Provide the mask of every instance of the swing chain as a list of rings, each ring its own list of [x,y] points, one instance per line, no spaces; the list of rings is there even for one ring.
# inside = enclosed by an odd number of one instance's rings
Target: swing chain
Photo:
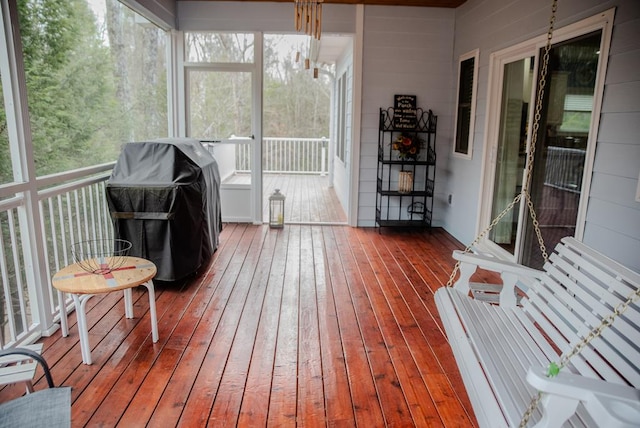
[[[557,367],[561,368],[565,367],[569,361],[570,358],[580,353],[584,347],[585,347],[593,340],[600,336],[606,328],[612,325],[616,318],[626,311],[629,305],[640,299],[640,288],[638,288],[627,297],[626,301],[620,303],[614,308],[613,312],[603,319],[600,325],[595,327],[568,353],[562,357]]]
[[[520,192],[514,199],[498,216],[496,216],[487,228],[480,233],[464,250],[463,253],[469,253],[473,247],[485,237],[498,223],[505,215],[509,213],[513,208],[522,198],[522,194]],[[461,261],[457,261],[455,265],[447,283],[447,286],[451,287],[453,283],[460,266]]]
[[[483,239],[499,222],[502,218],[512,210],[517,203],[519,203],[524,195],[537,239],[541,254],[546,263],[548,260],[548,255],[535,210],[533,201],[531,197],[529,189],[531,184],[539,128],[548,71],[549,54],[551,47],[551,42],[556,18],[557,4],[557,0],[553,0],[552,9],[542,61],[542,65],[539,77],[534,119],[531,131],[531,142],[529,150],[527,154],[527,166],[525,172],[526,179],[522,190],[506,208],[481,232],[478,235],[471,244],[464,249],[463,253],[469,253],[473,247]],[[460,260],[455,264],[446,286],[452,286],[460,266]]]
[[[542,398],[542,394],[539,390],[532,400],[527,409],[523,415],[522,419],[519,425],[519,428],[525,428],[527,424],[533,413],[537,407]]]
[[[553,0],[552,9],[543,56],[542,66],[539,78],[537,98],[531,137],[532,138],[529,152],[527,156],[527,161],[526,180],[523,192],[526,197],[530,215],[544,262],[548,262],[548,256],[535,211],[533,202],[531,198],[530,191],[536,149],[538,141],[538,135],[544,96],[546,85],[546,80],[548,73],[548,65],[554,26],[555,24],[557,8],[557,0]]]

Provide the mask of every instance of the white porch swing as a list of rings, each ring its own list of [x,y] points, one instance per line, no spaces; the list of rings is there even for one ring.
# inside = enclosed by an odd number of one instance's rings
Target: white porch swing
[[[550,258],[547,253],[529,192],[557,5],[557,0],[553,0],[551,17],[539,80],[530,150],[527,156],[526,178],[522,191],[464,251],[455,251],[453,257],[458,260],[447,285],[436,292],[435,300],[480,427],[525,427],[532,423],[537,427],[575,426],[630,427],[640,426],[640,282],[639,275],[572,238],[564,238]],[[545,265],[542,271],[490,257],[471,253],[471,249],[522,199],[526,202]],[[470,290],[485,287],[471,282],[471,277],[478,267],[500,273],[499,299],[494,303],[474,298]],[[525,292],[516,290],[524,281],[530,285]]]

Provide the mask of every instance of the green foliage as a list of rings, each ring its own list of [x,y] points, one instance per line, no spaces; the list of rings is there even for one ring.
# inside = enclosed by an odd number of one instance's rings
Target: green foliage
[[[113,159],[114,151],[93,150],[101,130],[117,117],[117,103],[112,94],[113,77],[110,69],[108,49],[102,44],[94,18],[85,1],[81,0],[21,0],[19,4],[20,31],[23,49],[31,129],[37,174],[42,175],[71,169]],[[119,137],[110,133],[109,138]]]
[[[296,45],[296,41],[306,45],[308,38],[299,36],[269,35],[264,39],[263,132],[264,137],[290,137],[313,138],[329,136],[330,103],[333,81],[322,72],[316,80],[313,76],[313,70],[304,69],[302,61],[295,62],[295,51],[305,47]],[[227,138],[232,135],[246,136],[251,134],[251,72],[233,72],[190,70],[188,75],[190,135],[196,138]],[[197,32],[185,34],[187,57],[189,62],[202,63],[221,62],[249,63],[253,61],[254,49],[253,37],[242,34]]]
[[[333,81],[324,73],[320,73],[318,78],[313,78],[313,70],[304,69],[303,61],[295,62],[295,50],[304,51],[304,46],[298,45],[293,45],[291,50],[282,55],[282,48],[286,43],[287,36],[265,37],[264,115],[264,135],[271,137],[295,137],[308,138],[329,137],[330,104]]]
[[[189,76],[190,123],[191,129],[191,135],[197,138],[226,138],[232,135],[241,136],[248,136],[252,133],[251,118],[252,105],[251,98],[251,72],[232,72],[190,71]]]
[[[167,136],[167,115],[165,40],[161,31],[138,17],[130,10],[115,0],[106,0],[107,7],[119,12],[110,23],[97,22],[86,0],[18,0],[19,21],[28,101],[29,116],[37,175],[44,175],[115,160],[123,143],[135,139]],[[13,180],[6,123],[0,123],[0,182],[5,183]],[[123,43],[114,44],[107,41],[105,29]],[[4,106],[0,106],[0,117],[6,121]],[[118,57],[126,58],[123,64],[115,64]],[[120,90],[125,87],[126,98]]]

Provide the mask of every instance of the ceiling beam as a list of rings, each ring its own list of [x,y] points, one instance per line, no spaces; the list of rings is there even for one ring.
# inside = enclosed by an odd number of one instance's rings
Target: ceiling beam
[[[463,4],[467,0],[324,0],[324,3],[343,4],[354,4],[377,5],[408,6],[432,7],[455,8]],[[230,0],[233,1],[260,2],[286,2],[293,3],[294,0]],[[189,0],[192,1],[229,1],[227,0]],[[177,0],[180,1],[187,1],[185,0]]]

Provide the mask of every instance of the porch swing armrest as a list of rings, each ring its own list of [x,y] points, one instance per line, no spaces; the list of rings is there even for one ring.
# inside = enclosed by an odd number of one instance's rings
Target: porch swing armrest
[[[540,278],[543,273],[543,271],[535,269],[490,255],[475,253],[465,253],[459,250],[454,250],[453,255],[454,259],[458,260],[462,263],[466,263],[473,264],[483,269],[496,272],[510,272],[522,277],[536,279]]]
[[[474,253],[465,253],[462,251],[457,250],[453,252],[453,258],[460,262],[460,276],[454,285],[459,291],[466,293],[473,290],[475,297],[484,296],[499,295],[498,300],[492,299],[488,297],[485,299],[496,303],[499,301],[500,305],[514,306],[517,301],[515,288],[517,287],[525,292],[530,284],[542,276],[543,272],[538,270],[496,257],[491,255]],[[500,285],[474,283],[470,282],[470,278],[478,268],[500,274],[503,283]]]
[[[554,377],[546,377],[547,368],[533,367],[527,372],[527,382],[543,394],[544,417],[537,426],[546,426],[545,421],[553,419],[560,413],[555,409],[559,407],[569,411],[567,418],[573,413],[571,409],[573,404],[573,411],[579,402],[583,403],[586,410],[598,426],[617,427],[636,427],[640,418],[640,390],[630,386],[610,382],[600,379],[588,378],[584,376],[563,371]],[[553,425],[562,424],[554,419]]]

